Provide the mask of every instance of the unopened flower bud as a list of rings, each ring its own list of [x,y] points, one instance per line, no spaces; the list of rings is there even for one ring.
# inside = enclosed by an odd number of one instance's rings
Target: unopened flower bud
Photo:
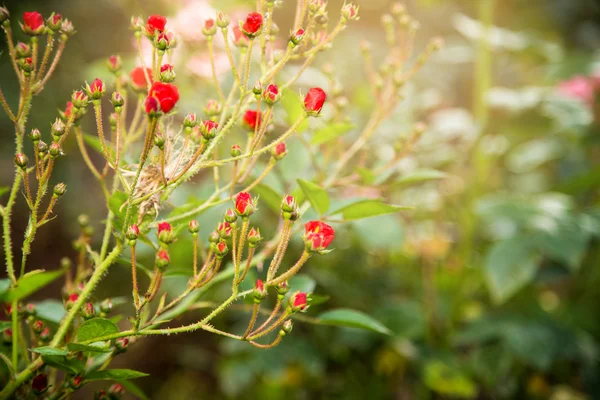
[[[220,236],[218,232],[216,230],[212,232],[211,233],[208,238],[209,243],[213,243],[212,244],[216,243],[220,240]]]
[[[14,159],[15,164],[20,168],[23,170],[25,170],[27,166],[28,162],[28,159],[26,155],[22,153],[17,153]]]
[[[230,23],[229,17],[221,13],[219,13],[217,14],[216,25],[219,27],[223,29],[228,27]]]
[[[89,216],[85,214],[80,214],[77,219],[79,225],[83,228],[89,225]]]
[[[107,60],[107,64],[108,68],[112,73],[116,74],[121,70],[122,66],[122,60],[120,56],[118,55],[111,55]]]
[[[51,127],[51,135],[54,137],[60,137],[64,134],[65,130],[65,123],[59,118],[57,118]]]
[[[242,150],[240,146],[238,144],[234,144],[231,148],[231,149],[230,153],[232,157],[238,157],[242,154]]]
[[[209,117],[215,116],[220,114],[222,110],[221,105],[217,100],[211,99],[209,99],[204,109],[204,113]]]
[[[235,203],[235,210],[237,214],[243,218],[246,218],[253,214],[256,208],[254,202],[254,201],[248,192],[241,192],[236,195],[234,205]]]
[[[7,8],[3,7],[0,7],[0,24],[5,22],[6,20],[7,22],[10,18],[10,14]]]
[[[59,144],[57,143],[52,143],[49,148],[49,153],[52,158],[56,158],[62,155],[62,150]]]
[[[74,107],[79,108],[84,108],[88,106],[89,100],[88,96],[82,91],[75,91],[72,96],[72,100],[71,101]]]
[[[12,341],[12,335],[13,333],[11,328],[7,328],[9,329],[5,329],[2,333],[2,341],[5,343],[11,343]]]
[[[38,144],[38,153],[42,158],[48,151],[48,145],[44,142],[40,140]]]
[[[169,64],[163,64],[160,69],[160,74],[159,78],[161,82],[170,83],[174,81],[176,77],[176,73],[175,73],[173,65]]]
[[[286,334],[290,333],[292,331],[293,325],[293,324],[292,320],[286,320],[282,325],[281,330]]]
[[[31,130],[29,134],[29,137],[34,143],[39,141],[41,138],[41,132],[36,128],[35,128]]]
[[[284,281],[277,285],[276,289],[280,300],[286,295],[289,290],[289,286],[287,282],[288,281]]]
[[[116,112],[120,112],[124,103],[124,99],[120,92],[113,92],[111,98],[111,102]]]
[[[163,249],[159,250],[156,256],[156,264],[157,268],[161,271],[164,271],[169,264],[170,262],[170,258],[168,253],[166,249]]]
[[[295,294],[290,297],[289,304],[290,307],[293,312],[304,311],[306,310],[309,304],[309,300],[307,294],[308,293],[300,292],[296,292]]]
[[[76,376],[69,380],[69,386],[73,389],[78,389],[82,386],[83,382],[83,377],[79,375]]]
[[[172,230],[172,226],[167,222],[159,222],[158,227],[157,234],[159,241],[165,244],[169,244],[174,242],[175,238],[174,234]]]
[[[357,20],[359,19],[358,14],[358,7],[352,4],[353,3],[348,3],[343,6],[341,13],[342,16],[346,21]]]
[[[72,36],[75,32],[75,29],[71,21],[67,19],[64,19],[61,26],[60,32],[64,35],[61,39],[62,40],[66,40],[66,37]]]
[[[43,331],[45,327],[43,321],[39,320],[35,320],[32,325],[32,330],[35,332],[33,333],[39,334]]]
[[[260,80],[257,80],[253,86],[252,91],[256,96],[261,95],[262,91],[262,84]]]
[[[233,209],[229,208],[229,210],[228,208],[224,214],[224,217],[225,221],[231,224],[235,223],[238,217],[236,213]]]
[[[62,21],[63,23],[62,15],[54,12],[53,11],[49,17],[48,17],[46,21],[46,25],[50,30],[53,34],[59,31],[62,27]]]
[[[137,224],[133,224],[127,229],[126,234],[126,238],[130,241],[136,241],[138,238],[140,233],[139,228]]]
[[[101,312],[105,314],[109,313],[112,310],[113,306],[112,300],[109,297],[101,302],[99,307]]]
[[[255,248],[259,245],[263,238],[261,237],[259,229],[257,227],[256,230],[253,226],[249,232],[247,237],[249,248]]]
[[[322,254],[327,252],[326,248],[331,244],[335,237],[335,231],[331,226],[321,221],[310,221],[305,224],[305,234],[302,236],[305,243],[305,247],[308,252],[316,252]]]
[[[63,183],[58,183],[58,184],[54,186],[53,193],[54,196],[57,197],[61,197],[66,191],[66,185]]]
[[[208,37],[215,35],[217,27],[215,24],[215,20],[211,18],[205,20],[204,25],[202,31],[205,36],[210,36]]]
[[[200,229],[200,228],[199,224],[197,220],[191,220],[189,223],[188,228],[189,232],[196,237]]]
[[[220,259],[224,257],[228,252],[228,247],[225,241],[220,241],[217,243],[213,243],[212,246],[211,246],[216,256]]]
[[[161,133],[157,132],[154,137],[154,143],[160,150],[164,150],[165,143],[165,139],[163,135]]]
[[[211,120],[204,120],[200,126],[200,130],[202,134],[203,137],[207,140],[209,140],[215,137],[218,128],[218,124],[215,122]]]
[[[74,294],[69,295],[65,303],[65,308],[68,310],[70,310],[74,305],[77,300],[78,300],[79,296],[77,293],[72,293]]]
[[[263,281],[260,279],[258,279],[255,284],[255,287],[253,293],[255,303],[259,303],[267,296],[267,292],[264,287]]]
[[[43,34],[45,29],[44,21],[43,16],[39,13],[35,11],[31,12],[23,12],[23,23],[21,23],[21,27],[24,33],[30,36],[35,36]]]
[[[26,304],[24,311],[25,316],[32,317],[36,315],[37,313],[37,311],[35,306],[33,303],[30,303]]]
[[[94,317],[95,315],[95,309],[93,303],[89,302],[88,302],[83,305],[81,310],[81,314],[84,319],[90,319]]]
[[[263,100],[269,105],[273,105],[279,101],[281,97],[281,93],[279,92],[279,88],[274,84],[269,84],[265,89],[262,95]]]
[[[304,99],[303,105],[306,112],[309,116],[318,116],[321,111],[326,99],[326,93],[322,89],[317,87],[318,88],[311,88],[308,92]]]
[[[118,338],[116,339],[114,344],[116,349],[118,352],[122,352],[126,350],[126,349],[129,345],[130,341],[129,338],[125,337],[121,338]]]
[[[144,22],[143,21],[140,17],[136,17],[132,16],[130,20],[130,30],[134,32],[140,34],[144,26]]]
[[[31,53],[31,48],[28,44],[21,42],[19,42],[15,47],[15,54],[18,59],[21,59],[26,58],[31,56],[32,52]]]
[[[98,100],[102,97],[106,90],[106,87],[104,83],[101,79],[97,78],[91,83],[93,84],[86,84],[85,90],[89,97],[93,100]],[[75,105],[78,107],[80,106]]]
[[[32,71],[34,67],[33,65],[33,61],[31,57],[27,57],[19,60],[19,63],[20,67],[25,74],[26,75],[27,75]]]
[[[172,42],[174,38],[173,34],[169,32],[163,32],[158,34],[155,44],[156,48],[160,51],[164,51],[170,49],[168,48],[174,47]]]
[[[108,394],[109,392],[109,398],[114,399],[119,399],[125,392],[124,386],[123,385],[119,383],[115,383],[109,387]]]
[[[230,224],[230,223],[225,221],[220,223],[217,228],[217,231],[222,239],[226,239],[231,237],[232,233],[232,228]]]
[[[277,160],[281,160],[282,159],[287,155],[287,151],[286,146],[284,142],[281,142],[276,145],[271,151],[272,156]]]
[[[304,29],[300,28],[295,32],[292,33],[289,40],[295,46],[299,44],[302,40],[304,38],[305,34],[306,33]]]
[[[33,392],[36,396],[39,396],[45,393],[48,389],[48,379],[46,374],[42,373],[40,373],[33,378],[31,383],[31,387]]]
[[[49,328],[47,327],[42,330],[42,331],[39,335],[39,337],[40,341],[45,342],[49,340],[51,336],[51,332]]]

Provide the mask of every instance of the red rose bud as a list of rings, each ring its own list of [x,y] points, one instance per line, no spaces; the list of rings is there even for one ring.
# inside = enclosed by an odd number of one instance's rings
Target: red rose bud
[[[113,396],[110,397],[113,398],[120,398],[125,392],[124,386],[122,384],[116,383],[109,387],[108,393]]]
[[[24,315],[27,316],[35,316],[37,312],[34,304],[30,303],[29,303],[25,306]]]
[[[300,311],[304,311],[308,308],[308,303],[307,294],[303,292],[297,292],[297,293],[293,295],[290,299],[290,305],[292,309],[292,311],[296,312]]]
[[[271,151],[272,156],[277,160],[280,160],[284,158],[287,153],[287,151],[286,146],[284,142],[281,142],[276,145]]]
[[[238,215],[244,218],[248,217],[255,212],[255,208],[254,201],[248,192],[239,192],[235,198],[235,210]]]
[[[174,37],[173,33],[169,32],[164,32],[162,33],[161,33],[157,36],[155,45],[158,50],[163,51],[167,50],[170,48],[175,47],[174,44]]]
[[[47,375],[42,373],[35,376],[32,380],[31,386],[34,394],[39,396],[40,395],[46,392],[48,388],[48,382]]]
[[[23,22],[21,25],[22,30],[28,35],[32,35],[33,36],[42,34],[44,31],[44,20],[41,14],[35,11],[33,12],[24,12],[23,17]]]
[[[219,13],[217,14],[216,25],[221,28],[226,28],[228,27],[230,22],[229,18],[225,15],[221,13]]]
[[[197,124],[197,118],[195,113],[188,113],[184,119],[183,124],[184,127],[186,128],[190,128],[190,129],[196,126]]]
[[[240,146],[237,144],[236,144],[232,146],[231,149],[230,153],[232,157],[238,157],[242,154],[242,150]]]
[[[158,225],[158,229],[157,234],[158,238],[162,243],[169,244],[173,242],[175,238],[173,233],[172,226],[167,222],[160,222]]]
[[[221,259],[222,258],[228,253],[228,249],[227,245],[225,241],[220,241],[217,243],[213,243],[212,246],[214,252],[217,257],[217,258]]]
[[[124,100],[122,96],[119,92],[113,92],[113,93],[111,97],[111,103],[115,109],[115,111],[120,112],[122,109],[123,104],[124,106]]]
[[[248,15],[243,23],[240,20],[240,28],[245,35],[249,37],[254,37],[260,34],[260,31],[262,27],[263,21],[263,16],[259,13],[253,12]]]
[[[50,339],[51,335],[50,329],[47,327],[42,330],[42,331],[39,335],[40,340],[44,342],[48,341]]]
[[[32,329],[36,334],[40,334],[44,329],[45,327],[43,321],[39,320],[36,320],[32,325]]]
[[[156,264],[157,268],[161,271],[164,271],[169,264],[170,262],[170,258],[168,253],[166,249],[163,249],[159,250],[156,256]]]
[[[203,137],[207,140],[209,140],[215,137],[218,128],[218,124],[215,122],[211,120],[204,120],[200,126],[200,129]]]
[[[146,71],[150,80],[149,84],[146,79],[146,75],[142,67],[137,67],[132,70],[130,74],[131,80],[131,85],[133,89],[141,91],[146,91],[148,86],[148,85],[153,83],[152,76],[152,71],[150,68],[146,68]]]
[[[305,224],[305,233],[303,237],[306,247],[309,252],[316,252],[323,253],[326,248],[331,244],[335,237],[335,232],[333,228],[324,222],[318,221],[310,221]]]
[[[110,298],[107,298],[101,302],[99,307],[101,312],[105,314],[109,313],[112,310],[113,304]]]
[[[352,20],[357,20],[359,19],[358,14],[358,7],[354,5],[351,3],[347,4],[345,4],[342,9],[341,12],[342,17],[347,21]]]
[[[25,74],[27,75],[32,71],[34,67],[32,58],[30,57],[25,57],[27,58],[20,59],[19,62],[20,67]]]
[[[266,88],[262,94],[263,99],[268,105],[272,105],[279,101],[281,95],[277,86],[273,84],[269,84]]]
[[[83,318],[87,320],[93,318],[95,315],[95,310],[94,305],[90,302],[86,302],[82,307],[81,313]]]
[[[74,389],[79,389],[82,385],[83,381],[83,377],[79,375],[78,375],[74,377],[69,381],[69,386]]]
[[[18,59],[26,58],[31,56],[31,47],[23,42],[19,42],[15,47],[15,54]]]
[[[161,33],[164,31],[167,20],[164,16],[158,15],[152,15],[147,19],[146,29],[146,33],[151,36],[154,36],[156,32]]]
[[[282,281],[276,288],[276,289],[278,293],[278,299],[281,300],[282,300],[289,290],[290,288],[287,282],[288,281]]]
[[[78,108],[86,108],[89,102],[89,99],[85,92],[80,90],[81,91],[76,91],[73,93],[71,101],[72,101],[73,107]]]
[[[160,81],[162,82],[169,83],[174,81],[176,77],[176,72],[175,74],[173,65],[169,64],[165,64],[161,66],[160,73]]]
[[[264,287],[263,281],[259,279],[256,282],[255,287],[253,293],[255,303],[259,303],[267,296],[267,292]]]
[[[106,87],[101,79],[97,78],[92,82],[91,86],[86,84],[86,88],[85,89],[89,97],[93,100],[99,100],[105,92],[106,91]]]
[[[27,166],[28,162],[28,159],[26,155],[22,153],[19,153],[15,155],[14,161],[17,166],[23,170],[25,170]]]
[[[209,99],[204,109],[205,114],[209,117],[215,116],[220,114],[222,110],[221,105],[217,100],[211,99]]]
[[[299,44],[302,40],[304,38],[305,34],[306,33],[304,29],[300,28],[294,33],[290,36],[290,42],[295,46]]]
[[[112,400],[107,394],[105,390],[101,390],[94,392],[93,400]]]
[[[320,88],[311,88],[305,97],[304,102],[304,108],[309,116],[316,116],[320,113],[325,101],[327,96],[324,91]]]
[[[4,343],[11,343],[12,341],[12,329],[8,328],[9,329],[5,329],[2,333],[2,339]]]
[[[283,218],[289,220],[294,221],[299,218],[299,210],[297,205],[293,196],[287,195],[283,200],[281,206],[282,214]]]
[[[191,220],[189,223],[188,229],[190,233],[194,234],[192,235],[197,235],[198,231],[199,233],[200,227],[198,221],[194,220]]]
[[[227,209],[224,215],[224,217],[225,221],[230,223],[231,224],[235,223],[237,220],[237,215],[233,209],[229,208],[230,209]]]
[[[160,104],[160,110],[165,113],[170,112],[179,100],[179,94],[178,90],[176,86],[172,84],[159,82],[154,82],[151,87],[149,96],[156,98]]]
[[[126,232],[126,238],[130,241],[130,245],[133,246],[138,238],[140,233],[139,228],[137,224],[130,225]]]
[[[217,228],[217,231],[222,239],[226,239],[231,237],[232,233],[232,228],[230,224],[230,223],[225,221],[225,222],[220,223]]]
[[[123,338],[119,338],[115,340],[115,347],[118,352],[123,352],[129,346],[130,342],[129,338],[125,337]]]
[[[5,21],[9,20],[10,16],[10,14],[8,10],[4,7],[0,7],[0,24],[4,22]]]
[[[65,303],[65,307],[68,311],[69,310],[73,307],[75,303],[78,299],[79,298],[79,294],[75,293],[72,293],[67,299]]]
[[[255,248],[259,245],[263,238],[261,237],[259,229],[255,229],[253,226],[249,232],[247,237],[249,246],[251,248]]]
[[[217,27],[214,19],[206,19],[202,31],[205,36],[212,36],[216,33],[216,29]]]
[[[146,113],[151,116],[155,116],[160,114],[160,104],[158,100],[155,97],[147,96],[144,103],[145,111]]]
[[[120,56],[116,55],[111,55],[107,60],[107,64],[110,71],[115,74],[121,70],[122,66],[122,61]]]
[[[257,128],[257,124],[260,125],[262,114],[260,111],[254,110],[247,110],[244,115],[243,118],[243,125],[249,130],[253,131]]]
[[[234,40],[234,44],[238,47],[247,47],[249,43],[248,39],[237,25],[233,29]]]
[[[62,21],[63,23],[62,15],[57,13],[53,12],[50,16],[46,21],[46,24],[50,30],[54,33],[59,31],[62,27]]]

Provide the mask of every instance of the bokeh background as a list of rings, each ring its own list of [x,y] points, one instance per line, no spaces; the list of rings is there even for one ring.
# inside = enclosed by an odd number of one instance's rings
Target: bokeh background
[[[600,398],[600,207],[600,101],[600,3],[593,0],[406,0],[409,12],[421,23],[416,47],[422,47],[433,36],[442,36],[446,44],[407,88],[406,99],[370,146],[370,157],[385,160],[399,135],[419,120],[430,127],[412,156],[397,165],[383,185],[374,186],[368,175],[359,186],[346,188],[355,196],[374,191],[398,204],[416,206],[411,212],[359,221],[340,227],[335,252],[312,260],[302,284],[329,300],[310,309],[308,316],[335,307],[355,308],[374,316],[393,332],[388,336],[360,330],[298,323],[278,348],[265,351],[203,332],[140,340],[112,365],[152,373],[136,382],[152,399],[187,399],[256,398],[425,399],[458,398],[502,399],[523,398],[564,400]],[[234,13],[250,9],[245,1],[162,0],[6,0],[5,4],[15,17],[25,11],[58,12],[72,20],[78,33],[71,39],[58,70],[41,96],[35,98],[28,127],[48,127],[74,90],[97,76],[108,76],[103,66],[107,56],[118,53],[133,67],[135,52],[128,26],[131,15],[165,14],[192,38],[204,19],[213,16],[216,9]],[[78,234],[77,216],[84,212],[98,228],[95,239],[101,241],[100,223],[106,213],[101,194],[77,152],[76,144],[70,141],[64,146],[70,162],[58,163],[57,176],[70,187],[57,209],[58,220],[39,231],[30,264],[45,268],[58,267],[61,257],[74,255],[71,242]],[[372,101],[365,83],[359,41],[370,40],[376,56],[384,51],[380,19],[393,3],[386,0],[358,0],[361,19],[344,32],[332,50],[320,56],[317,68],[309,69],[307,79],[323,79],[318,67],[330,62],[349,102],[346,112],[353,121],[362,121]],[[186,57],[187,88],[182,92],[182,112],[199,110],[211,95],[200,42],[198,59]],[[0,117],[0,185],[9,185],[13,171],[12,125],[3,113]],[[121,296],[131,290],[127,265],[116,267],[101,285],[98,299]],[[0,56],[0,85],[13,105],[19,92],[8,58]],[[283,33],[291,26],[295,4],[285,1],[274,17]],[[243,331],[246,315],[234,310],[214,324]],[[22,202],[14,215],[14,236],[20,239],[28,217]],[[292,177],[307,156],[299,151],[292,162],[282,163],[286,175]],[[172,258],[189,261],[189,242],[179,240]],[[174,270],[164,283],[175,292],[187,281]],[[216,221],[216,211],[199,217],[205,236]],[[60,283],[37,294],[35,300],[59,297]],[[277,222],[274,213],[261,224],[268,236]],[[342,1],[329,1],[330,18],[336,18]],[[189,313],[178,322],[195,322],[203,310]],[[74,399],[91,398],[90,390],[76,393]],[[301,243],[293,242],[294,254],[299,254]],[[221,298],[226,287],[212,295]]]

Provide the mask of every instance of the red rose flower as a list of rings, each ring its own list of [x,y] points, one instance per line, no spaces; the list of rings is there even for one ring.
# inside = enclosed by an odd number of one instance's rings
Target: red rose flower
[[[23,23],[22,27],[25,33],[32,35],[40,34],[43,30],[44,23],[44,19],[40,13],[33,11],[35,12],[24,12],[23,17]]]
[[[246,217],[250,215],[254,212],[255,208],[253,200],[251,196],[248,192],[240,192],[235,199],[235,209],[238,215],[243,216],[241,217]]]
[[[146,90],[148,83],[146,79],[146,75],[142,67],[137,67],[132,70],[130,75],[131,79],[131,83],[133,88],[139,90]],[[147,75],[150,80],[149,84],[152,84],[153,81],[152,76],[152,71],[150,68],[146,68]]]
[[[176,86],[172,84],[159,82],[154,82],[151,87],[149,94],[149,97],[153,97],[157,99],[160,104],[160,108],[162,112],[167,113],[172,110],[175,105],[179,99],[179,94],[178,90]]]
[[[252,12],[247,17],[241,28],[244,33],[249,36],[256,36],[259,32],[262,26],[263,22],[263,17],[260,13]]]
[[[243,117],[243,124],[250,130],[255,130],[258,124],[259,125],[260,125],[262,114],[260,111],[254,110],[247,110]]]
[[[306,111],[309,115],[315,116],[320,113],[327,96],[325,92],[320,88],[311,88],[305,97],[304,102],[304,107]]]
[[[155,97],[147,96],[144,103],[145,111],[148,114],[158,114],[160,111],[160,105],[158,100]]]
[[[154,36],[155,32],[159,32],[160,33],[164,31],[167,20],[164,16],[156,15],[151,15],[148,19],[147,21],[146,30],[148,34]]]
[[[305,242],[307,250],[311,252],[319,252],[325,250],[331,243],[334,239],[335,235],[334,229],[326,223],[319,221],[310,221],[305,224],[305,234],[303,238]]]

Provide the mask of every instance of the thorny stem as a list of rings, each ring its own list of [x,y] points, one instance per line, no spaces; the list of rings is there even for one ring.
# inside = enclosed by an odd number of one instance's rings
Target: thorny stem
[[[254,329],[251,333],[251,335],[255,335],[256,334],[266,327],[273,319],[277,314],[282,304],[283,300],[283,296],[278,296],[275,306],[272,311],[268,317],[258,328]]]
[[[34,89],[34,93],[40,93],[43,88],[53,73],[57,66],[66,45],[66,40],[61,39],[52,63],[49,68],[44,78],[36,84]]]
[[[281,237],[275,254],[271,262],[267,275],[267,281],[269,281],[273,278],[276,273],[283,258],[284,253],[287,248],[291,235],[293,221],[286,219],[283,226],[282,231]]]
[[[311,255],[312,254],[305,250],[295,265],[291,267],[288,271],[281,275],[277,278],[266,283],[269,286],[275,286],[282,282],[287,280],[297,273],[306,261],[310,258]]]
[[[11,120],[14,122],[16,121],[16,118],[11,109],[5,98],[5,97],[1,89],[0,90],[0,103],[2,103],[2,105],[5,111]]]
[[[9,49],[9,59],[10,59],[18,79],[21,80],[20,70],[16,62],[15,50],[13,41],[12,36],[12,30],[10,26],[11,25],[6,25],[2,24],[4,30],[6,35],[8,47]]]
[[[256,322],[257,317],[260,306],[260,302],[255,302],[253,306],[251,317],[248,326],[246,330],[242,336],[242,340],[245,340],[248,336],[252,330]]]
[[[235,79],[236,84],[241,88],[242,86],[239,75],[236,68],[235,63],[233,59],[232,53],[229,45],[228,30],[227,28],[222,28],[221,31],[223,36],[225,48],[225,51],[228,57],[232,71],[233,74]],[[225,111],[224,109],[223,112]]]
[[[136,252],[136,248],[135,244],[130,246],[131,250],[132,273],[132,281],[133,289],[134,305],[137,311],[140,306],[139,297],[138,282],[137,275]]]
[[[272,343],[268,344],[262,344],[252,341],[249,342],[254,346],[258,348],[267,349],[272,348],[278,345],[281,341],[283,337],[283,335],[279,334]]]
[[[36,80],[40,80],[45,71],[47,65],[54,45],[55,40],[53,35],[48,35],[47,37],[47,41],[45,51],[43,56],[42,61],[36,75]]]
[[[245,267],[241,277],[238,279],[237,284],[241,284],[244,280],[250,268],[255,251],[255,247],[250,247],[248,251],[248,254]]]
[[[58,199],[58,197],[54,196],[52,196],[47,208],[44,214],[40,220],[39,221],[37,225],[39,227],[44,223],[52,211]]]
[[[248,340],[254,340],[260,337],[264,336],[269,333],[275,329],[287,318],[291,315],[290,311],[286,310],[271,326],[258,333],[253,335],[248,338]]]
[[[218,78],[215,63],[214,53],[213,38],[212,36],[207,37],[207,42],[208,48],[211,67],[212,72],[212,76],[216,90],[217,90],[220,100],[222,103],[225,101],[225,97],[221,88]]]
[[[235,259],[234,266],[235,270],[234,275],[234,293],[237,288],[237,282],[239,275],[239,270],[243,251],[246,239],[248,234],[249,222],[249,218],[245,217],[243,220],[240,235],[239,241],[237,247],[237,252],[235,255]]]
[[[144,62],[144,58],[141,41],[141,34],[138,33],[136,36],[137,36],[137,40],[139,55],[141,66],[145,77],[148,90],[150,89],[151,84],[151,80],[147,70]],[[154,61],[154,56],[153,59]]]

